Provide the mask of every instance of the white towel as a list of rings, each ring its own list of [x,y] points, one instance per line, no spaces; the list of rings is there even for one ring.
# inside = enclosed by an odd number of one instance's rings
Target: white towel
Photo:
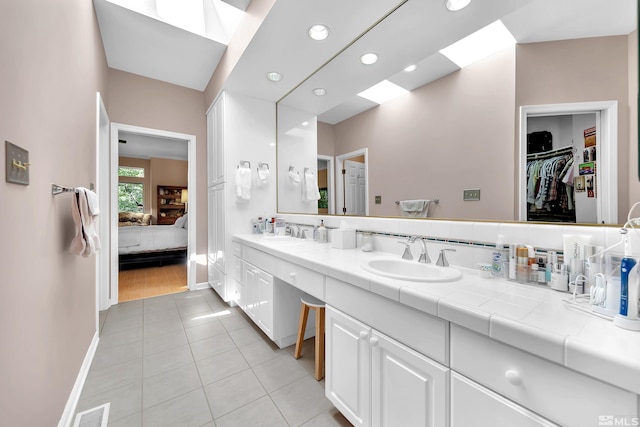
[[[408,200],[400,201],[399,203],[401,210],[403,216],[409,217],[413,217],[426,218],[428,214],[428,209],[430,200],[420,199],[415,200]]]
[[[95,211],[99,212],[97,205],[97,196],[91,191],[85,188],[78,187],[72,197],[72,214],[76,228],[76,234],[70,246],[70,252],[85,257],[93,255],[101,246],[100,241],[95,228],[94,221],[95,215],[91,212],[89,199],[93,197],[93,207]]]
[[[251,188],[251,180],[252,172],[250,168],[244,167],[237,167],[235,174],[235,179],[236,193],[237,199],[242,200],[249,200],[251,196],[250,192]]]
[[[298,184],[301,182],[300,178],[299,173],[291,170],[288,173],[288,175],[289,179],[292,184]]]
[[[270,173],[268,165],[264,165],[260,166],[257,170],[257,181],[259,185],[263,185],[266,184]]]
[[[97,216],[100,212],[99,208],[98,199],[96,193],[88,189],[81,187],[79,188],[83,189],[87,198],[88,205],[89,211],[92,216]]]
[[[304,177],[304,199],[308,201],[314,201],[320,199],[320,195],[318,187],[316,178],[313,172],[305,172]]]

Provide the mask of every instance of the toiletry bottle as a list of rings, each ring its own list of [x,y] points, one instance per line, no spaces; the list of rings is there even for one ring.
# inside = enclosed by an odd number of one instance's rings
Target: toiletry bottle
[[[503,241],[504,235],[499,235],[496,243],[496,247],[492,257],[492,262],[491,275],[494,277],[504,277],[503,266],[504,259],[503,258],[503,253],[504,249],[503,245]]]
[[[317,233],[317,237],[318,237],[317,241],[320,243],[326,243],[327,241],[327,230],[324,224],[323,220],[321,220],[321,222],[318,228]]]
[[[533,263],[535,264],[531,264],[529,274],[529,282],[532,283],[537,284],[538,282],[539,273],[538,268],[539,268],[537,263]]]
[[[525,246],[521,246],[517,248],[517,261],[516,276],[516,280],[521,283],[526,283],[528,280],[528,272],[529,268],[528,263],[528,250]]]
[[[544,257],[539,257],[538,260],[538,281],[537,279],[538,284],[545,284],[547,283],[546,279],[546,275],[545,262]]]
[[[547,259],[545,271],[545,279],[546,283],[550,283],[551,281],[551,275],[553,271],[554,267],[554,264],[557,263],[557,253],[554,251],[549,251],[547,255]]]
[[[568,291],[568,281],[569,277],[568,272],[568,267],[565,263],[561,265],[556,265],[551,275],[551,280],[549,285],[552,289],[565,292]]]
[[[508,275],[508,279],[515,281],[516,279],[517,256],[517,252],[518,244],[509,244],[509,262]]]

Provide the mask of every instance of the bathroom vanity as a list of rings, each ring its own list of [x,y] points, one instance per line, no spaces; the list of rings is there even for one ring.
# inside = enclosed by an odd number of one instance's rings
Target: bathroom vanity
[[[281,347],[293,344],[298,318],[299,296],[304,291],[326,302],[326,361],[325,384],[327,398],[356,426],[396,426],[400,425],[443,426],[560,426],[638,425],[640,384],[640,334],[615,327],[611,322],[567,307],[563,301],[568,295],[550,290],[511,283],[505,280],[481,278],[474,270],[463,269],[462,279],[450,282],[422,283],[385,278],[365,270],[360,265],[382,253],[334,249],[330,245],[292,238],[275,239],[260,235],[235,235],[233,239],[234,269],[239,304],[269,337]]]

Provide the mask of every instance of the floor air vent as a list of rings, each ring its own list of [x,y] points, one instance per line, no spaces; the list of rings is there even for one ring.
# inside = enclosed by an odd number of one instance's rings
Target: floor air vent
[[[77,413],[73,426],[74,427],[107,427],[108,422],[108,418],[110,406],[110,402],[99,406],[82,412]]]

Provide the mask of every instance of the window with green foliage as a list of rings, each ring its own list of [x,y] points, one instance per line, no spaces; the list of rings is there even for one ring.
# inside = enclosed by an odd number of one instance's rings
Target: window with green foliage
[[[325,188],[321,188],[320,190],[319,188],[320,198],[318,201],[318,208],[323,209],[324,207],[324,209],[328,208],[328,190]]]
[[[118,187],[118,204],[119,212],[144,212],[144,187],[143,180],[145,173],[145,168],[124,166],[118,167],[118,177],[125,177],[125,180],[120,180]]]
[[[143,198],[144,192],[144,185],[140,183],[124,183],[120,182],[118,186],[118,204],[119,212],[138,212],[142,213],[144,210]]]

